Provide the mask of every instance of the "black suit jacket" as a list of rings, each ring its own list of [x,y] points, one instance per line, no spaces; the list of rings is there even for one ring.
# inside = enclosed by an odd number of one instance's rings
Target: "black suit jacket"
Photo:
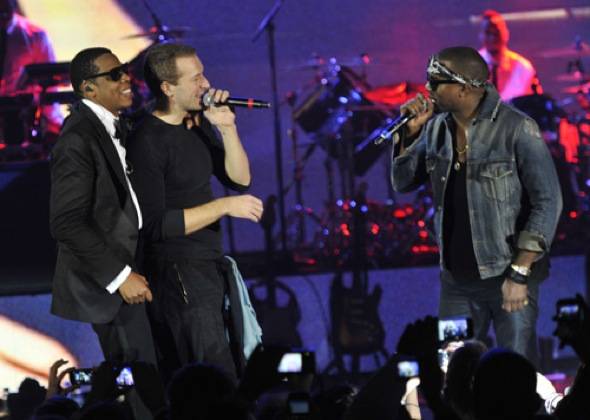
[[[123,302],[119,293],[110,294],[106,288],[127,265],[133,267],[138,235],[138,219],[118,154],[104,126],[90,108],[81,102],[74,105],[70,116],[66,119],[59,138],[52,152],[51,163],[50,226],[52,235],[58,242],[58,253],[53,283],[52,313],[65,318],[92,323],[106,323],[114,318]]]

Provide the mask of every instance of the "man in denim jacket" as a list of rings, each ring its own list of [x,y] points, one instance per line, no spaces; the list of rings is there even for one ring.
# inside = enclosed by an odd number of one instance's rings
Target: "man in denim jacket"
[[[535,122],[524,114],[502,102],[496,89],[488,82],[488,67],[476,50],[466,47],[451,47],[443,50],[431,58],[427,71],[429,98],[419,95],[402,107],[402,113],[414,115],[394,150],[391,178],[395,191],[406,192],[415,189],[430,177],[436,209],[434,221],[440,251],[441,281],[439,317],[473,317],[475,336],[484,339],[493,320],[498,345],[518,352],[536,362],[536,339],[535,326],[538,313],[538,285],[548,274],[548,254],[562,207],[561,193],[552,159]]]

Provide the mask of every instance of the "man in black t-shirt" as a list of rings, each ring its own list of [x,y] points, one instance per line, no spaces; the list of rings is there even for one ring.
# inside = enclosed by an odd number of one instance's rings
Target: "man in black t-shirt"
[[[214,198],[210,183],[211,175],[215,175],[224,185],[239,192],[247,190],[251,180],[248,158],[242,146],[235,123],[235,116],[227,106],[217,105],[205,108],[201,100],[207,92],[214,104],[221,104],[229,97],[229,92],[212,88],[204,74],[204,67],[192,47],[174,44],[153,46],[147,53],[145,64],[145,79],[156,101],[155,111],[144,119],[135,130],[129,143],[129,157],[134,169],[131,176],[145,220],[141,234],[144,245],[144,269],[155,297],[149,311],[159,356],[161,369],[167,376],[183,365],[196,361],[219,365],[235,378],[240,375],[243,365],[241,318],[231,268],[223,256],[220,220],[224,215],[259,222],[263,210],[262,201],[250,194]],[[213,130],[219,133],[221,142]],[[226,295],[232,305],[227,304]]]

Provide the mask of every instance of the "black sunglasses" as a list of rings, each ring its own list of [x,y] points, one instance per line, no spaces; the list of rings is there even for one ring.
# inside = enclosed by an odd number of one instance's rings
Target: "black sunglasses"
[[[85,78],[85,80],[93,79],[99,77],[104,76],[108,76],[111,80],[115,82],[119,81],[124,74],[128,75],[129,73],[128,67],[129,67],[128,63],[125,63],[112,69],[108,71],[92,75]]]
[[[427,79],[427,82],[429,86],[432,91],[436,91],[439,85],[444,84],[460,84],[461,82],[451,79]]]

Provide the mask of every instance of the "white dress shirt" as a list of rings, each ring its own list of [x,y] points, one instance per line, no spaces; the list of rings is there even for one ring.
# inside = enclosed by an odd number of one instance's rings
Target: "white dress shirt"
[[[134,191],[127,174],[126,150],[121,144],[119,139],[115,137],[116,130],[115,125],[118,118],[101,105],[95,103],[88,99],[83,99],[82,102],[90,108],[96,115],[102,123],[110,137],[117,152],[123,169],[124,174],[138,218],[138,230],[142,228],[143,223],[141,211],[138,202],[137,197]],[[106,288],[111,294],[115,293],[121,285],[127,278],[131,271],[131,267],[127,265]]]

